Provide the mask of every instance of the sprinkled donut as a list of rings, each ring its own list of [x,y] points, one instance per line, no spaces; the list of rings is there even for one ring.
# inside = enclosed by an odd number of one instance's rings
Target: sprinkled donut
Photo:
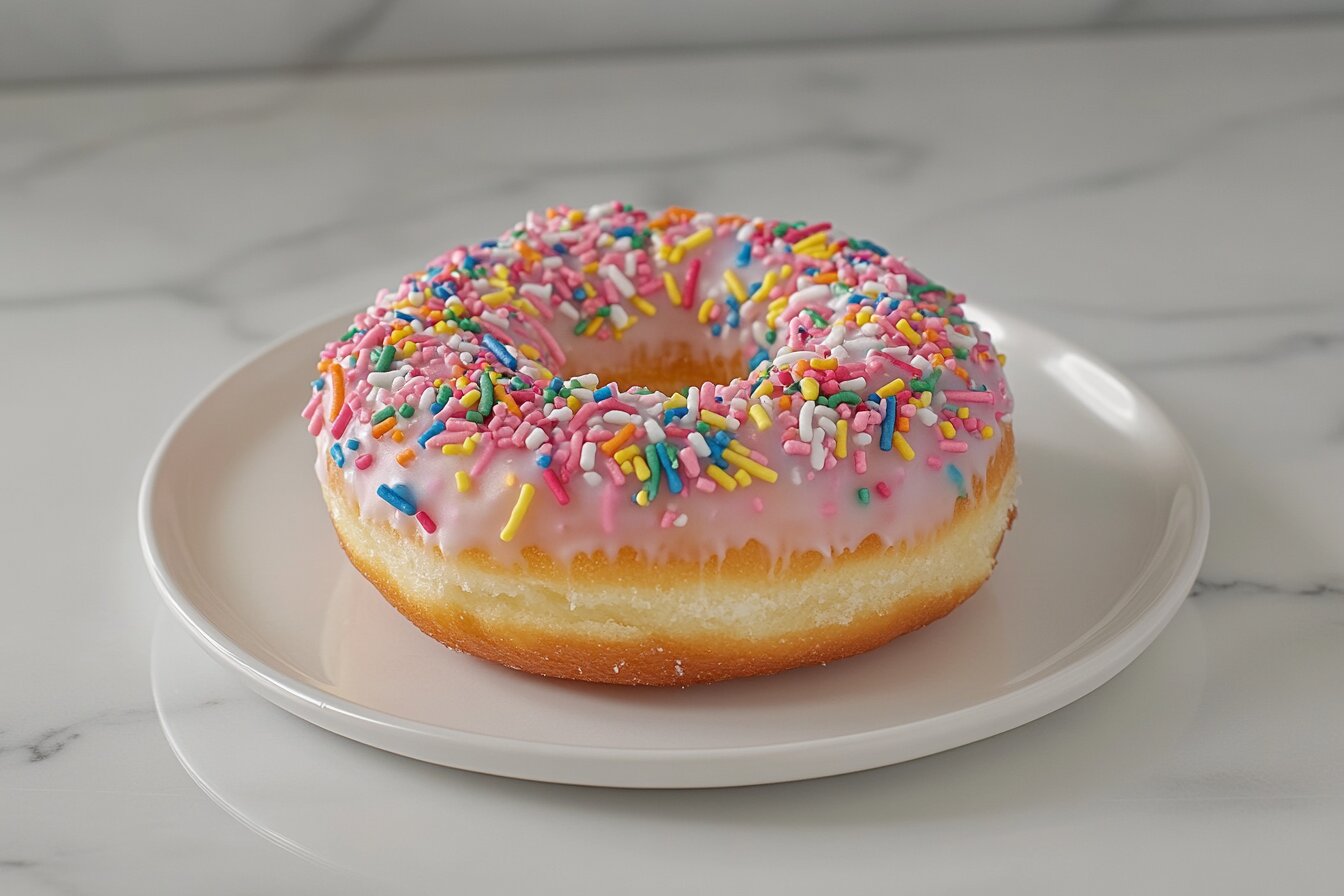
[[[864,652],[948,614],[986,580],[1016,508],[1011,395],[990,336],[963,316],[963,296],[936,284],[873,242],[843,236],[830,225],[711,214],[675,207],[656,214],[611,202],[585,210],[557,207],[533,214],[497,239],[451,250],[376,299],[322,354],[304,416],[318,447],[317,472],[337,534],[350,560],[404,616],[441,643],[526,672],[597,682],[680,685],[771,673]]]

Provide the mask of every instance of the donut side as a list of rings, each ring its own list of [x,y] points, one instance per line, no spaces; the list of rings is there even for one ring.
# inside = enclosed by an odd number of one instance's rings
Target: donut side
[[[404,535],[386,523],[363,519],[338,470],[329,464],[322,490],[338,537],[352,563],[404,617],[444,645],[526,672],[561,678],[616,684],[679,686],[773,673],[863,653],[947,615],[978,590],[993,569],[999,545],[1015,514],[1017,473],[1010,425],[982,477],[976,476],[948,522],[915,541],[887,547],[875,533],[853,550],[827,557],[815,550],[775,558],[756,540],[705,563],[648,564],[632,546],[615,550],[612,556],[580,556],[564,562],[536,548],[525,549],[523,562],[506,568],[478,549],[449,557],[417,537]]]

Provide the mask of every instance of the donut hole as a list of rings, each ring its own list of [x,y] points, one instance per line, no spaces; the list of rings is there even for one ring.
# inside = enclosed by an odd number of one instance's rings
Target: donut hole
[[[655,318],[645,320],[624,333],[621,339],[595,339],[565,333],[556,335],[566,354],[563,374],[571,376],[592,372],[596,374],[602,384],[615,383],[623,389],[642,387],[669,394],[708,382],[723,384],[748,374],[750,352],[737,331],[716,337],[696,321],[692,313],[679,309],[666,309]]]

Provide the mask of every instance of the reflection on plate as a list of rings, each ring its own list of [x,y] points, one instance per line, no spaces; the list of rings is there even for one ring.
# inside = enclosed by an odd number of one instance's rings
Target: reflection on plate
[[[387,750],[445,765],[535,780],[616,786],[693,787],[748,784],[826,776],[900,762],[985,738],[1038,718],[1090,692],[1133,660],[1171,619],[1194,580],[1207,539],[1208,505],[1202,476],[1182,438],[1149,399],[1105,365],[1027,323],[998,313],[995,334],[1011,357],[1022,511],[1001,552],[999,568],[978,595],[948,618],[872,653],[823,667],[681,691],[618,688],[534,678],[444,650],[396,614],[346,563],[333,536],[311,472],[312,446],[297,418],[293,394],[276,383],[304,383],[308,357],[336,324],[322,325],[284,341],[221,380],[176,424],[150,466],[141,498],[142,537],[148,563],[171,609],[202,645],[268,699],[321,727]]]

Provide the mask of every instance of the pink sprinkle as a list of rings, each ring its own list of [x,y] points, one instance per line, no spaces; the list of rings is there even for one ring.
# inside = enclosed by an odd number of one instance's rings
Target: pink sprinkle
[[[575,412],[569,424],[570,428],[573,429],[583,426],[590,417],[599,412],[600,408],[598,403],[589,402],[580,406],[579,410]]]
[[[752,507],[755,512],[759,513],[764,511],[764,502],[759,496],[752,499]]]
[[[968,445],[966,442],[958,440],[940,440],[939,445],[942,451],[953,453],[963,453],[967,451]]]
[[[930,455],[926,462],[929,467],[936,470],[941,469],[943,464],[940,458],[936,456]]]
[[[686,475],[693,478],[700,476],[700,465],[698,459],[690,445],[686,445],[677,453]]]
[[[948,390],[944,392],[947,399],[951,401],[968,404],[973,403],[993,404],[996,400],[992,392],[982,391],[954,390]]]
[[[689,264],[682,291],[683,307],[690,310],[694,305],[699,276],[702,264],[700,258],[694,258]]]
[[[358,470],[365,470],[373,463],[373,457],[369,454],[361,454],[355,458],[355,465]]]
[[[678,515],[669,510],[664,512],[660,520],[660,526],[663,528],[671,528]]]
[[[427,512],[421,510],[416,513],[415,517],[422,527],[427,533],[432,534],[436,531],[437,525],[433,519],[429,516]]]
[[[322,397],[322,393],[315,391],[307,404],[301,413],[301,417],[306,420],[310,419],[320,404]]]
[[[885,481],[880,481],[876,483],[875,488],[880,497],[884,499],[891,497],[892,491]]]
[[[716,483],[707,477],[701,477],[696,480],[696,487],[700,490],[707,493],[711,493],[715,491],[717,487]]]
[[[337,439],[341,438],[352,419],[352,412],[349,405],[343,405],[332,425],[332,436]]]
[[[607,457],[604,460],[604,464],[614,485],[619,486],[624,485],[626,478],[621,470],[619,465],[613,458]]]
[[[319,434],[323,427],[324,415],[320,413],[314,413],[309,420],[308,430],[311,436],[315,436]]]
[[[542,470],[543,478],[550,490],[553,494],[560,505],[563,506],[569,503],[569,495],[553,470],[548,467]]]
[[[866,451],[861,449],[854,452],[854,464],[856,473],[861,475],[867,472],[867,466]]]
[[[786,454],[795,455],[809,455],[811,451],[811,444],[797,439],[792,439],[785,442],[783,447]]]
[[[601,504],[601,520],[604,533],[611,534],[615,531],[615,505],[619,493],[616,486],[608,484],[604,489]]]
[[[496,450],[495,442],[492,438],[487,441],[483,439],[485,443],[478,459],[471,469],[470,474],[473,478],[480,476],[488,466]]]

